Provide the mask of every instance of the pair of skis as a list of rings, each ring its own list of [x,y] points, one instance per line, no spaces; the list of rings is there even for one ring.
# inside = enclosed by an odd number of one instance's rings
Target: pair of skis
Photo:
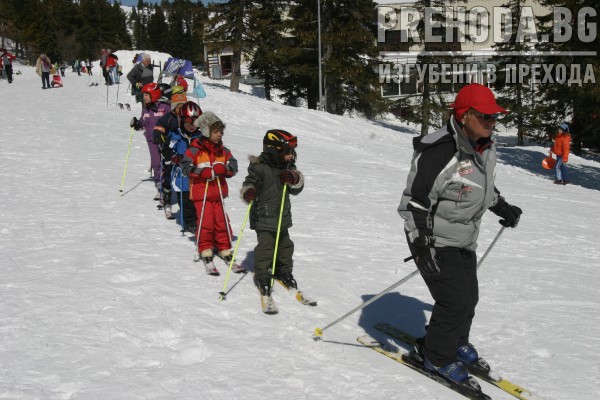
[[[130,104],[126,103],[125,104],[121,103],[118,103],[119,108],[122,110],[126,109],[125,108],[129,111],[131,111],[131,107]]]
[[[99,86],[99,83],[95,82],[97,83],[92,83],[88,86],[90,87],[97,86]]]
[[[309,297],[302,292],[296,288],[291,288],[287,286],[281,281],[276,279],[286,290],[290,295],[300,303],[304,305],[313,306],[317,306],[317,301]],[[263,313],[270,315],[278,314],[279,310],[272,296],[272,292],[268,297],[264,295],[259,291],[261,299],[261,305]]]
[[[451,382],[440,375],[424,368],[423,363],[410,356],[407,352],[403,354],[395,351],[390,351],[386,349],[384,344],[369,335],[364,335],[357,338],[358,341],[365,346],[398,362],[405,365],[456,392],[461,394],[470,399],[483,400],[492,399],[480,390],[476,390]],[[520,386],[510,382],[490,370],[487,374],[483,374],[475,370],[468,370],[472,375],[493,385],[521,400],[542,400],[541,397],[535,395],[530,391]],[[384,322],[380,322],[374,326],[379,331],[410,346],[414,346],[416,338],[405,332]]]

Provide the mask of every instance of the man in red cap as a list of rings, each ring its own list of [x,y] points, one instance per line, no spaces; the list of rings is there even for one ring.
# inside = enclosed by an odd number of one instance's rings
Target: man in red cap
[[[414,139],[415,151],[403,196],[397,211],[405,221],[405,230],[410,250],[435,302],[425,336],[417,341],[416,351],[410,353],[415,360],[454,383],[476,392],[481,390],[477,381],[469,373],[488,374],[489,367],[469,342],[469,334],[478,299],[477,262],[475,250],[482,216],[487,209],[501,217],[500,222],[504,227],[516,228],[522,211],[506,202],[494,185],[496,149],[491,137],[498,117],[509,112],[497,104],[492,91],[485,86],[474,83],[461,88],[452,106],[453,113],[444,129]]]

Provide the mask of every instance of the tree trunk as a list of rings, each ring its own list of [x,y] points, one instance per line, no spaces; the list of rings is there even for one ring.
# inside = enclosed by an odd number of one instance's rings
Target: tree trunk
[[[241,50],[234,50],[232,58],[232,69],[230,81],[230,91],[237,92],[239,88],[240,79],[241,75]]]

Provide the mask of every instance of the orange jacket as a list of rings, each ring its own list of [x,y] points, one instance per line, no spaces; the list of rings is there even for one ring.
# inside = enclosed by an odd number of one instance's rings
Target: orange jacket
[[[563,162],[568,162],[568,158],[570,150],[570,146],[571,138],[570,133],[563,132],[558,134],[555,138],[554,145],[552,149],[552,152],[557,155],[557,158],[562,156]]]

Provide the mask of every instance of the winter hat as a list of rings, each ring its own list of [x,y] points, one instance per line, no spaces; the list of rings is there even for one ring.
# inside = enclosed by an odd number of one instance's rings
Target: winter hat
[[[174,93],[176,94],[172,94],[171,101],[171,109],[176,109],[177,105],[185,103],[188,101],[185,93]]]
[[[203,113],[200,117],[195,120],[194,123],[201,131],[202,135],[207,138],[210,137],[210,127],[213,123],[217,122],[221,122],[223,121],[212,112],[208,111]]]
[[[492,92],[489,88],[483,85],[475,83],[472,83],[462,88],[458,93],[453,104],[449,105],[454,109],[455,118],[459,121],[461,120],[463,115],[471,108],[483,114],[496,114],[501,113],[508,114],[508,111],[498,105]]]
[[[569,132],[569,125],[565,122],[564,122],[558,127],[561,129],[565,132]]]

